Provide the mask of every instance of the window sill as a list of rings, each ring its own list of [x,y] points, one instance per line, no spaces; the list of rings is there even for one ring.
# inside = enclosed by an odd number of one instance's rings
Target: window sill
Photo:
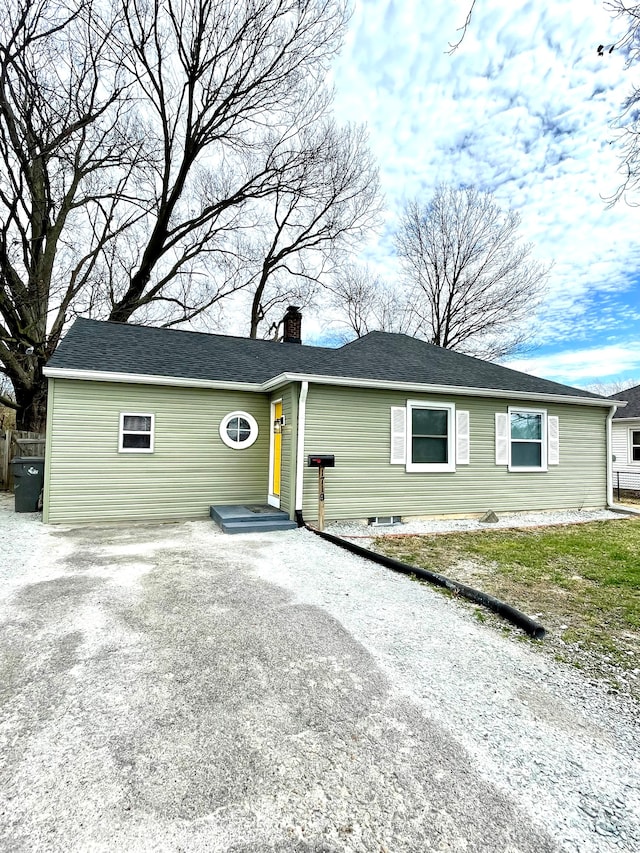
[[[456,469],[454,465],[447,463],[436,463],[432,464],[420,463],[406,463],[406,472],[411,473],[434,473],[447,472],[454,473]]]

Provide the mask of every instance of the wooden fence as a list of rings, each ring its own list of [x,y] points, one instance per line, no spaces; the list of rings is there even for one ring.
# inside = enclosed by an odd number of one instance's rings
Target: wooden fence
[[[11,491],[13,490],[13,481],[10,462],[14,457],[23,456],[45,456],[45,436],[39,433],[13,430],[0,431],[0,488]]]

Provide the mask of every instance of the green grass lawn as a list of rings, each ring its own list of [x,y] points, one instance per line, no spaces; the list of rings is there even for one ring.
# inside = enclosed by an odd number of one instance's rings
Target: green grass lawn
[[[503,530],[376,539],[376,550],[411,564],[439,572],[496,596],[537,618],[550,632],[543,643],[559,657],[614,680],[619,676],[636,696],[640,694],[640,656],[640,520],[622,519],[609,521],[533,529]]]

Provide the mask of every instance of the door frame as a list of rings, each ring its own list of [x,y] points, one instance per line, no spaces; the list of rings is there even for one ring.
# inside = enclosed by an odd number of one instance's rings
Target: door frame
[[[280,508],[280,495],[275,495],[273,492],[275,457],[274,422],[275,418],[275,408],[278,403],[282,406],[283,402],[282,397],[270,400],[270,419],[269,423],[270,435],[269,458],[268,494],[267,503],[276,508]],[[282,482],[282,440],[280,443],[280,491]]]

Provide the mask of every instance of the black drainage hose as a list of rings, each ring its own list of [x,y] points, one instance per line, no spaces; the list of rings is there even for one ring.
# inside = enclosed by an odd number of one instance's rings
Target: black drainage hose
[[[476,589],[420,567],[415,567],[365,548],[334,535],[315,529],[304,522],[301,513],[296,513],[299,526],[303,526],[320,537],[353,553],[378,563],[395,571],[414,576],[438,586],[443,587],[473,602],[484,606],[516,625],[535,639],[543,639],[547,630],[540,624],[512,606],[494,597]]]

